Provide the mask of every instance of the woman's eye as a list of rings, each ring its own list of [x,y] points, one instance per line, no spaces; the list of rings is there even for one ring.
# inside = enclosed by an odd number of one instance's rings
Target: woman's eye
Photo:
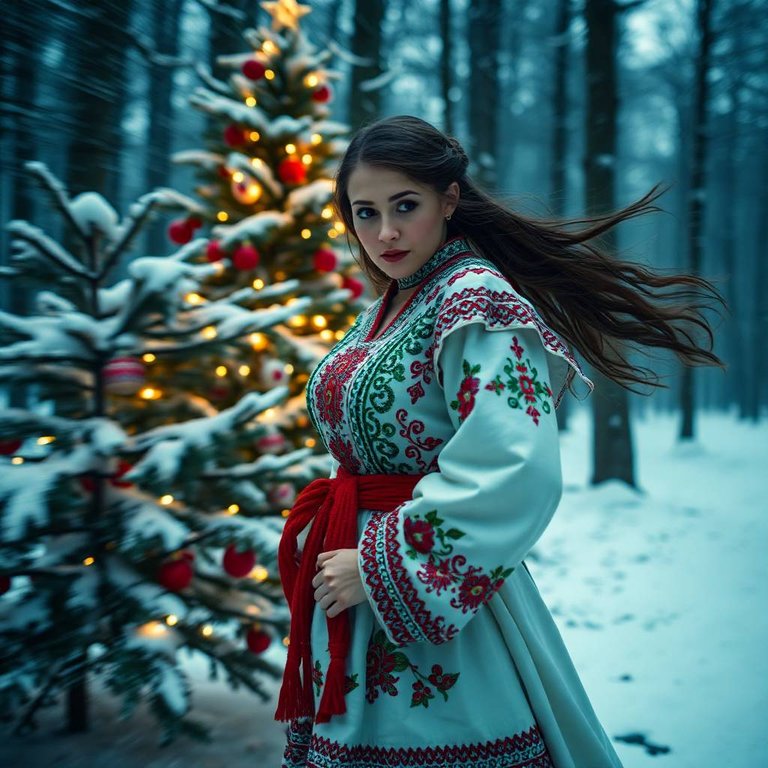
[[[398,212],[409,212],[414,210],[419,204],[414,200],[405,200],[400,202],[398,206]]]
[[[360,207],[355,212],[355,217],[362,219],[367,219],[374,215],[374,212],[372,208]]]

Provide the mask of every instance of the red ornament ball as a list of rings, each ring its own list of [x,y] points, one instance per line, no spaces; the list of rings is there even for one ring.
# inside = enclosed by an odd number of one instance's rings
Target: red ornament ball
[[[225,255],[224,249],[220,241],[216,240],[210,240],[206,248],[206,255],[209,262],[215,262],[221,260]]]
[[[301,161],[295,158],[289,157],[282,160],[278,166],[278,175],[283,183],[287,184],[296,185],[306,182],[306,167]]]
[[[353,300],[358,298],[364,293],[364,285],[357,279],[350,277],[344,277],[342,281],[342,287],[351,291]]]
[[[255,59],[251,59],[245,62],[244,62],[241,69],[244,75],[250,79],[254,80],[258,80],[262,78],[266,71],[266,66],[261,62]]]
[[[187,219],[187,223],[190,229],[194,232],[194,230],[201,228],[203,225],[203,221],[200,217],[194,216]]]
[[[133,483],[127,480],[122,480],[123,476],[129,472],[134,467],[131,463],[123,459],[119,459],[117,466],[117,469],[114,477],[110,481],[114,487],[123,488],[131,487]]]
[[[255,445],[260,452],[268,454],[279,454],[286,450],[288,446],[288,442],[286,438],[281,432],[275,430],[269,432],[265,435],[257,439]]]
[[[320,248],[314,252],[313,257],[314,268],[319,272],[332,272],[338,267],[338,261],[336,255],[333,251],[327,248]]]
[[[179,219],[171,222],[168,228],[168,235],[171,241],[174,243],[182,245],[188,243],[192,238],[194,234],[193,228],[189,224],[189,220],[185,219]]]
[[[257,249],[250,245],[242,245],[235,250],[232,258],[233,264],[237,270],[249,270],[255,268],[259,263],[260,259],[260,255]]]
[[[234,124],[230,124],[224,131],[224,140],[227,145],[231,147],[238,147],[244,145],[247,140],[247,134],[242,128]]]
[[[193,574],[192,557],[183,554],[178,559],[174,559],[166,562],[161,565],[158,573],[158,581],[167,590],[173,592],[178,592],[188,587],[192,580]]]
[[[135,357],[126,356],[114,358],[107,363],[102,370],[106,391],[112,394],[127,395],[133,395],[142,387],[146,379],[146,369],[144,364],[140,359]]]
[[[326,85],[322,85],[312,92],[312,98],[313,100],[321,103],[325,103],[329,101],[331,97],[332,93],[330,87]]]
[[[22,440],[14,439],[5,439],[0,441],[0,455],[12,455],[16,453],[22,444]]]
[[[11,584],[11,578],[8,576],[0,576],[0,595],[2,595],[9,591]]]
[[[266,631],[258,629],[250,629],[246,635],[246,642],[250,651],[256,654],[260,654],[267,650],[270,645],[272,640],[270,635]]]
[[[227,547],[224,553],[222,562],[223,568],[228,575],[237,578],[241,578],[246,576],[250,573],[254,566],[256,561],[256,555],[252,550],[238,551],[236,545],[232,544]]]

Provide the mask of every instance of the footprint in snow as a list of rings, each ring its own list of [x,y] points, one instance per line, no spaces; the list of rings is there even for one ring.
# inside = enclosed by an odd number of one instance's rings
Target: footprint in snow
[[[633,733],[620,736],[613,737],[617,741],[632,745],[641,746],[645,749],[646,753],[654,757],[660,755],[666,754],[671,752],[671,748],[667,746],[652,743],[647,740],[645,734],[639,733]]]

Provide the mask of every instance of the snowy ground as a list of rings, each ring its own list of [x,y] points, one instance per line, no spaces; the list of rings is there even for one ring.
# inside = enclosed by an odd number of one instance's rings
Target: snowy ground
[[[560,508],[529,564],[541,591],[554,614],[600,718],[611,738],[626,737],[638,743],[614,742],[626,768],[768,768],[768,556],[768,483],[768,423],[752,428],[720,414],[700,418],[698,443],[684,447],[675,444],[676,419],[654,416],[635,423],[640,494],[613,483],[599,489],[588,489],[588,418],[577,413],[570,433],[562,437],[566,491]],[[282,750],[282,725],[271,720],[274,703],[262,704],[244,691],[235,693],[206,680],[205,665],[192,661],[189,668],[195,680],[195,715],[213,728],[215,740],[210,746],[181,740],[164,749],[157,747],[157,729],[144,711],[125,724],[115,721],[116,704],[103,694],[97,696],[92,734],[71,737],[57,734],[61,712],[56,707],[43,713],[40,732],[27,741],[6,737],[0,745],[0,765],[26,768],[92,766],[114,768],[277,768]]]

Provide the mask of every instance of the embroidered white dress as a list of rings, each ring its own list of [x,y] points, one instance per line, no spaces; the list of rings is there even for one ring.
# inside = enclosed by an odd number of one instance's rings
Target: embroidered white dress
[[[321,724],[304,717],[290,722],[283,768],[399,768],[406,765],[438,768],[603,768],[621,764],[593,711],[555,625],[523,561],[550,521],[561,496],[559,441],[545,353],[562,357],[579,370],[568,350],[490,262],[475,254],[464,239],[457,238],[444,245],[416,274],[398,283],[418,288],[386,329],[379,328],[397,284],[362,313],[344,338],[315,369],[308,384],[308,405],[316,428],[334,459],[352,473],[422,474],[411,499],[390,512],[359,511],[359,568],[369,601],[350,609],[352,644],[347,660],[346,713]],[[317,608],[312,621],[313,687],[317,706],[329,661],[326,616]]]

